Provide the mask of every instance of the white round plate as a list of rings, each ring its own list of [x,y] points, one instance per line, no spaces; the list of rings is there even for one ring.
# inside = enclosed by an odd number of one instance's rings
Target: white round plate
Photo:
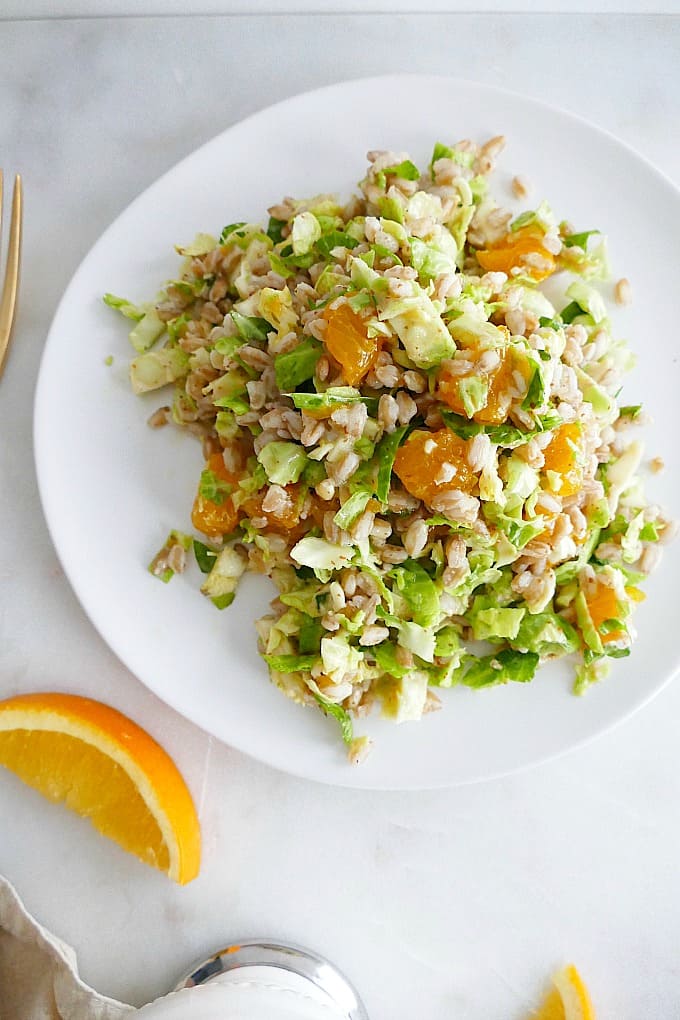
[[[435,142],[506,134],[509,141],[493,186],[500,200],[510,203],[510,178],[520,172],[532,182],[531,206],[544,197],[579,230],[597,227],[608,234],[614,275],[630,278],[635,304],[614,314],[616,330],[630,338],[639,362],[624,387],[625,403],[644,401],[656,420],[646,435],[648,455],[662,455],[667,471],[646,481],[651,498],[678,511],[679,449],[676,420],[680,377],[677,335],[677,239],[680,235],[680,193],[653,167],[610,135],[571,115],[526,98],[469,82],[426,76],[399,76],[347,82],[286,100],[230,128],[181,162],[136,199],[102,236],[79,267],[57,311],[46,346],[36,395],[35,438],[40,491],[51,534],[67,575],[91,621],[124,663],[165,702],[223,741],[284,771],[331,784],[384,789],[429,788],[468,782],[506,773],[565,751],[595,736],[639,707],[671,677],[679,663],[675,579],[680,575],[680,544],[671,547],[636,616],[639,638],[629,659],[614,661],[610,678],[581,698],[572,696],[570,671],[563,663],[543,667],[534,682],[483,691],[442,691],[442,711],[401,727],[377,718],[357,721],[355,730],[375,738],[373,753],[359,768],[348,765],[334,722],[288,701],[270,682],[256,649],[255,618],[266,612],[274,590],[265,579],[247,575],[232,607],[220,613],[200,595],[197,571],[161,584],[145,568],[171,528],[191,531],[190,510],[202,462],[200,444],[174,427],[152,432],[144,422],[165,396],[134,397],[128,387],[126,323],[100,302],[106,290],[137,300],[149,299],[178,268],[173,246],[237,220],[266,221],[266,208],[285,195],[304,196],[333,190],[347,197],[363,174],[367,149],[406,150],[423,166]]]

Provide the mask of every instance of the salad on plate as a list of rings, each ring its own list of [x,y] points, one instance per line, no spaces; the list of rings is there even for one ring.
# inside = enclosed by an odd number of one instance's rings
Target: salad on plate
[[[154,302],[138,305],[108,293],[103,300],[133,320],[131,382],[137,395],[173,386],[173,397],[148,419],[154,428],[173,422],[200,437],[205,458],[190,518],[201,539],[173,530],[149,567],[164,582],[183,570],[191,553],[206,576],[201,590],[219,610],[228,610],[245,570],[267,574],[278,589],[270,613],[256,623],[259,646],[274,683],[290,698],[334,716],[354,762],[365,756],[371,741],[353,734],[353,720],[378,707],[397,721],[416,720],[441,705],[436,690],[459,685],[474,688],[531,681],[546,658],[571,657],[577,694],[605,675],[613,659],[629,655],[634,637],[633,612],[672,524],[645,498],[638,475],[643,449],[634,433],[645,420],[641,407],[617,402],[623,378],[634,362],[630,349],[614,333],[600,283],[610,278],[605,238],[597,229],[577,230],[543,202],[515,217],[494,199],[488,185],[504,138],[436,146],[427,165],[417,167],[406,153],[371,151],[360,191],[344,204],[331,195],[285,200],[270,209],[267,226],[239,221],[178,249],[183,265]],[[621,303],[629,297],[626,280],[614,290]],[[516,197],[526,192],[524,181],[514,179]]]

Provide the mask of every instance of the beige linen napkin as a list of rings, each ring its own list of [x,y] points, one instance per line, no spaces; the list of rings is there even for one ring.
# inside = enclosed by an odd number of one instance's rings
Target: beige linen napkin
[[[131,1015],[157,1020],[231,1020],[271,1020],[275,1016],[281,1020],[346,1020],[346,1014],[340,1006],[331,1004],[322,993],[303,987],[299,976],[282,972],[272,976],[270,967],[254,967],[232,972],[217,984],[178,990],[158,999],[138,1011],[133,1007],[100,995],[79,979],[75,954],[72,949],[41,926],[29,915],[11,884],[0,875],[0,1020],[131,1020]]]
[[[120,1020],[137,1011],[132,1007],[100,995],[84,983],[78,976],[76,956],[73,950],[37,923],[26,910],[13,887],[6,879],[0,876],[0,1020]]]

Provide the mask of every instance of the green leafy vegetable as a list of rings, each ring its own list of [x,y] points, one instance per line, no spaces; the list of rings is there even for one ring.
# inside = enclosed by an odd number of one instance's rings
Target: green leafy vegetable
[[[430,172],[432,175],[434,172],[434,164],[441,159],[452,159],[454,156],[454,150],[440,142],[436,142],[433,151],[429,166]]]
[[[272,327],[264,318],[248,316],[243,315],[235,310],[231,310],[230,315],[238,330],[239,334],[243,339],[248,340],[266,341],[269,333],[272,332]]]
[[[247,556],[232,546],[226,546],[218,554],[201,588],[202,593],[213,600],[218,599],[223,600],[225,596],[230,595],[232,600],[239,580],[247,567]],[[231,602],[227,602],[217,608],[224,608]]]
[[[407,676],[411,668],[399,662],[396,647],[391,641],[386,641],[378,645],[372,647],[371,651],[375,658],[378,665],[383,672],[397,679],[401,679]]]
[[[295,256],[307,256],[321,236],[321,228],[318,220],[311,211],[306,211],[296,215],[292,220],[291,235],[292,249]]]
[[[221,233],[219,241],[222,245],[226,243],[232,234],[239,231],[248,224],[244,222],[239,222],[230,224],[224,227]]]
[[[545,400],[545,386],[542,373],[538,364],[534,369],[528,386],[526,395],[522,403],[522,409],[532,409],[543,404]]]
[[[214,565],[218,555],[218,551],[203,543],[196,539],[193,539],[193,549],[196,561],[202,573],[209,573]]]
[[[315,699],[325,714],[335,719],[339,724],[343,741],[347,744],[351,743],[353,739],[353,726],[351,718],[347,711],[340,705],[332,702],[324,696],[318,688],[311,691]]]
[[[372,490],[360,489],[353,493],[342,505],[333,518],[335,524],[343,530],[347,530],[360,515],[364,510],[368,502],[372,496]]]
[[[461,682],[466,686],[478,689],[506,683],[510,681],[526,683],[532,680],[539,662],[538,654],[531,652],[520,652],[510,649],[505,649],[494,654],[476,659],[464,675]]]
[[[234,485],[219,478],[216,473],[209,469],[205,469],[201,474],[199,485],[199,493],[202,498],[211,501],[216,504],[221,505],[224,501],[234,490]]]
[[[176,347],[166,347],[156,351],[148,351],[140,355],[130,363],[130,381],[134,393],[139,394],[158,389],[182,377],[189,371],[189,357],[184,351]]]
[[[129,334],[129,340],[135,350],[141,353],[149,350],[163,334],[166,329],[165,323],[160,319],[156,310],[153,308],[146,312]]]
[[[384,187],[386,183],[386,179],[387,175],[393,175],[399,178],[411,181],[417,181],[420,177],[420,172],[416,166],[409,160],[404,160],[399,164],[385,168],[376,174],[376,180],[380,187]]]
[[[318,661],[318,656],[314,655],[296,655],[292,654],[276,655],[265,655],[263,657],[271,669],[276,672],[287,673],[299,671],[309,671]]]
[[[575,318],[584,314],[584,311],[576,301],[572,301],[561,311],[560,316],[564,324],[571,324]]]
[[[458,392],[468,418],[472,418],[474,414],[485,408],[488,398],[489,384],[488,379],[473,375],[459,379],[458,386]]]
[[[271,483],[283,486],[297,482],[309,461],[303,447],[298,443],[283,441],[273,441],[265,445],[257,455],[257,459],[264,468],[268,479]]]
[[[528,442],[533,436],[556,427],[563,420],[555,411],[538,418],[536,428],[524,430],[505,422],[499,425],[486,425],[469,420],[464,417],[446,409],[441,409],[441,414],[445,423],[455,434],[464,439],[468,439],[480,433],[486,433],[493,444],[509,448]]]
[[[290,552],[291,559],[302,566],[307,566],[313,569],[327,571],[341,568],[349,563],[354,552],[350,547],[338,545],[328,542],[324,539],[313,536],[307,536],[299,541]]]
[[[473,626],[473,633],[475,640],[484,640],[498,643],[504,639],[513,640],[517,637],[521,623],[527,610],[521,608],[480,608],[473,611],[471,615]]]
[[[144,308],[133,304],[126,299],[109,293],[103,294],[103,300],[106,305],[118,311],[124,316],[137,322],[141,320],[146,313]]]
[[[284,240],[282,232],[287,225],[287,221],[270,217],[267,229],[267,236],[271,239],[274,244],[279,244]]]
[[[377,410],[377,398],[363,397],[360,391],[352,387],[344,386],[340,387],[331,387],[322,393],[292,393],[291,398],[296,408],[309,411],[331,408],[353,403],[364,402],[368,408]]]
[[[298,634],[298,645],[300,654],[305,655],[312,654],[318,656],[320,653],[320,646],[321,640],[326,633],[319,619],[311,616],[306,613],[302,613],[302,619]]]
[[[332,230],[322,236],[316,243],[316,250],[325,258],[329,258],[332,250],[340,247],[352,250],[359,242],[348,233],[336,230]]]
[[[382,504],[386,504],[388,499],[394,462],[398,449],[409,430],[409,426],[405,425],[398,428],[392,433],[384,437],[376,447],[375,458],[379,464],[376,486],[376,497]]]
[[[596,229],[568,235],[563,238],[563,244],[567,247],[577,246],[585,250],[586,249],[588,240],[591,236],[600,234],[599,230]]]
[[[281,392],[288,393],[294,390],[303,383],[313,378],[317,363],[322,354],[322,347],[319,342],[311,338],[307,338],[291,351],[277,355],[274,363],[276,383]]]
[[[402,565],[394,568],[393,573],[398,589],[409,607],[414,622],[423,627],[428,628],[434,626],[438,621],[440,613],[440,606],[438,593],[433,581],[418,561],[409,559]]]

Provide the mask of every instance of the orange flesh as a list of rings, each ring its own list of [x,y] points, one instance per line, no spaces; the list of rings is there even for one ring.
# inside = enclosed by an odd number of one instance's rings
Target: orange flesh
[[[164,816],[176,846],[174,879],[183,883],[195,878],[200,864],[200,827],[191,796],[177,768],[162,747],[130,719],[105,704],[79,696],[51,693],[22,695],[0,702],[0,763],[50,800],[61,803],[88,819],[94,827],[145,862],[166,872],[170,870],[170,855],[158,818]]]
[[[478,478],[471,470],[467,462],[466,443],[446,428],[433,433],[418,431],[413,432],[397,452],[394,464],[394,471],[410,494],[429,503],[441,491],[456,489],[469,493],[474,487]],[[435,480],[446,463],[456,468],[456,473],[450,481],[440,483]]]
[[[467,417],[464,405],[460,397],[458,385],[460,380],[468,378],[473,374],[477,374],[488,381],[489,387],[485,407],[473,414],[473,420],[486,424],[500,424],[506,420],[513,399],[507,393],[513,381],[513,372],[515,368],[522,368],[524,361],[518,363],[511,350],[508,348],[499,350],[500,361],[497,367],[488,372],[478,372],[455,376],[443,369],[438,379],[437,396],[457,413]],[[481,352],[469,351],[471,360],[478,358]]]
[[[53,802],[63,801],[67,807],[88,818],[100,832],[119,843],[124,849],[137,855],[146,863],[166,872],[169,866],[169,855],[158,825],[129,777],[119,765],[111,763],[101,751],[78,738],[66,734],[18,729],[0,736],[0,762]],[[101,783],[101,776],[106,776],[106,784]]]
[[[551,441],[544,451],[545,462],[543,471],[552,471],[560,476],[559,488],[550,490],[557,495],[565,497],[575,494],[581,486],[583,481],[583,467],[580,462],[581,442],[581,427],[577,422],[563,424],[557,428]]]
[[[617,600],[614,589],[598,582],[594,593],[585,597],[591,619],[598,632],[601,625],[607,620],[617,619],[619,612]],[[614,642],[620,640],[626,636],[625,631],[621,630],[616,630],[600,636],[603,644]]]
[[[258,493],[248,498],[243,504],[244,511],[250,517],[263,517],[267,519],[268,525],[272,530],[286,533],[292,531],[300,523],[298,498],[299,494],[299,486],[292,484],[284,487],[292,502],[285,505],[280,513],[262,510],[262,503],[265,493]]]
[[[220,503],[204,498],[198,491],[192,509],[192,524],[201,532],[206,535],[215,537],[227,534],[235,529],[238,523],[239,516],[231,496],[225,496],[224,500]],[[219,480],[235,485],[239,480],[239,475],[226,469],[222,453],[217,453],[210,456],[206,464],[206,469],[212,471]]]
[[[358,385],[375,363],[379,350],[378,339],[368,337],[365,323],[361,316],[353,311],[347,302],[333,309],[328,308],[322,313],[327,325],[324,335],[324,341],[329,352],[341,366],[347,383],[352,386]]]
[[[537,281],[545,279],[555,271],[555,257],[541,243],[542,235],[531,228],[525,228],[513,233],[508,233],[500,243],[488,249],[479,250],[476,254],[479,264],[487,271],[502,271],[509,275],[514,268],[519,268],[533,279]],[[537,254],[547,263],[544,269],[522,264],[522,255]]]

